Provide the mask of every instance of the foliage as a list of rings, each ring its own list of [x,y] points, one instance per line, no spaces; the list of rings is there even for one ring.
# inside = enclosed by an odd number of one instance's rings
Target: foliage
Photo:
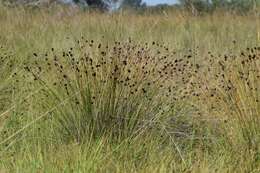
[[[239,172],[259,172],[260,168],[260,135],[259,101],[260,53],[258,33],[259,23],[254,21],[258,18],[254,14],[238,15],[234,13],[216,13],[195,17],[182,11],[170,10],[157,14],[116,13],[112,14],[94,12],[88,13],[75,9],[57,6],[52,9],[29,9],[0,7],[0,43],[4,48],[0,48],[0,103],[1,107],[0,130],[0,172],[160,172],[181,172],[188,173],[214,172],[218,173]]]
[[[216,9],[220,9],[235,10],[242,13],[249,11],[253,9],[255,10],[256,8],[259,4],[259,0],[217,0],[211,0],[213,1],[205,0],[180,0],[180,3],[185,7],[190,10],[195,10],[198,12],[212,11]]]
[[[122,8],[127,7],[134,7],[135,8],[140,7],[144,7],[147,5],[141,1],[143,0],[123,0],[122,3],[121,7],[124,7]]]

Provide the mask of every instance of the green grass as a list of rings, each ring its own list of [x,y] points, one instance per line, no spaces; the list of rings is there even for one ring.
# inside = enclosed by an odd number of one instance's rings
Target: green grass
[[[52,9],[10,9],[0,6],[0,90],[0,172],[190,172],[194,173],[209,172],[260,172],[259,118],[260,108],[259,78],[260,74],[259,24],[257,15],[238,16],[227,13],[219,13],[196,17],[180,11],[166,11],[163,15],[151,14],[139,15],[127,12],[104,14],[60,7]]]

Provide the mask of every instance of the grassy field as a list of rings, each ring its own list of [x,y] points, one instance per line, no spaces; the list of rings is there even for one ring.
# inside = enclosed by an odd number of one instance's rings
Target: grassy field
[[[0,172],[120,172],[164,172],[207,173],[211,172],[222,173],[256,173],[260,172],[260,20],[258,14],[250,14],[243,16],[222,12],[195,17],[181,11],[167,11],[161,14],[136,14],[129,12],[121,12],[108,14],[58,7],[51,9],[10,9],[0,6]]]

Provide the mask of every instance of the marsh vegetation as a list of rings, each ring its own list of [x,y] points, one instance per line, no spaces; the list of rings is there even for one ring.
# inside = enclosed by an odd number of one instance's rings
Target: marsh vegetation
[[[26,9],[21,8],[11,9],[1,6],[0,15],[0,162],[0,172],[188,172],[200,173],[205,172],[260,172],[260,63],[259,16],[254,13],[245,15],[238,15],[227,12],[219,12],[195,17],[184,11],[170,11],[160,14],[136,14],[126,11],[110,14],[59,7],[55,9]]]

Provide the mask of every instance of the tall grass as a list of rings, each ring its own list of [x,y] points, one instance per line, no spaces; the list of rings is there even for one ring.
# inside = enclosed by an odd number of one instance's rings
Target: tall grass
[[[149,14],[138,15],[125,12],[110,14],[104,14],[60,7],[53,9],[9,9],[1,6],[0,17],[0,44],[6,48],[0,48],[0,112],[0,171],[9,172],[222,172],[259,172],[259,113],[260,109],[259,96],[259,67],[260,55],[258,34],[259,30],[258,16],[251,14],[247,16],[237,16],[227,13],[218,13],[205,16],[193,17],[183,12],[166,11],[163,15]]]
[[[49,54],[41,55],[34,54],[37,63],[25,68],[31,74],[35,82],[44,87],[42,90],[43,98],[39,97],[40,101],[47,110],[51,109],[51,106],[69,98],[69,103],[58,108],[53,117],[57,122],[57,126],[61,127],[60,132],[66,136],[70,136],[76,141],[80,142],[88,134],[98,135],[109,132],[117,138],[123,138],[151,127],[166,114],[171,114],[172,109],[176,107],[175,102],[177,103],[178,93],[185,84],[176,75],[164,66],[169,66],[174,60],[165,49],[155,51],[156,46],[150,48],[148,44],[143,46],[134,44],[129,42],[124,43],[118,42],[111,45],[103,45],[92,40],[87,40],[82,38],[76,47],[72,47],[68,50],[58,54],[53,51]],[[174,80],[175,86],[171,85],[170,80]],[[48,74],[52,74],[51,78]]]

